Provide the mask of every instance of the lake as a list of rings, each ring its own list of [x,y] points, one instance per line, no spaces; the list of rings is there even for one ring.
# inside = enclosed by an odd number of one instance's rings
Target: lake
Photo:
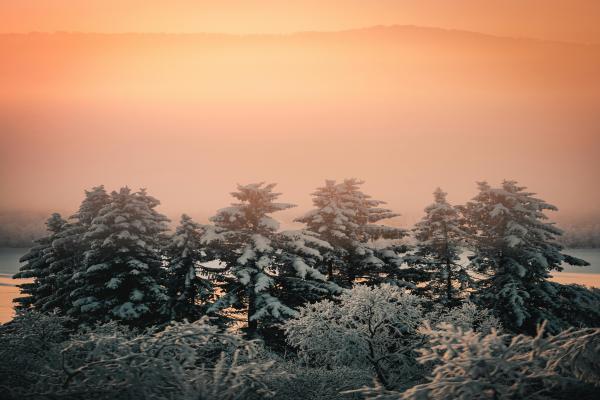
[[[18,270],[20,264],[18,259],[27,252],[28,248],[0,248],[0,323],[5,322],[11,319],[14,313],[12,307],[12,299],[18,296],[19,292],[16,286],[17,282],[11,278]],[[568,284],[575,283],[589,286],[600,287],[600,249],[567,249],[564,253],[586,260],[592,265],[588,267],[580,267],[566,266],[563,272],[554,272],[552,280],[564,284]]]

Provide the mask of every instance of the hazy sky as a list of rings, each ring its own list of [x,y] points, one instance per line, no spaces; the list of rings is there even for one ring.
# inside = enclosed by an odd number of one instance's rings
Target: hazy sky
[[[173,217],[184,211],[203,221],[228,202],[237,182],[278,181],[283,201],[299,203],[299,209],[287,211],[282,218],[287,221],[310,207],[310,193],[326,179],[359,178],[366,180],[365,190],[413,222],[430,201],[436,185],[444,188],[453,202],[464,202],[475,194],[475,181],[486,179],[497,185],[503,178],[516,179],[561,208],[563,216],[600,216],[600,188],[597,182],[600,169],[600,46],[498,38],[452,30],[399,27],[354,30],[340,33],[310,33],[291,35],[156,35],[30,34],[0,35],[0,210],[75,211],[84,189],[102,183],[112,190],[122,185],[147,188],[164,203],[161,209]],[[487,2],[453,1],[293,2],[196,2],[174,1],[167,3],[123,1],[0,1],[0,28],[9,31],[158,31],[285,32],[316,29],[330,31],[350,27],[392,23],[432,25],[514,36],[523,35],[577,41],[596,41],[598,27],[590,23],[600,2],[510,1]]]
[[[285,1],[277,0],[162,0],[0,0],[0,30],[4,32],[54,31],[111,32],[214,32],[237,33],[281,33],[310,30],[338,30],[384,24],[407,24],[468,30],[498,35],[521,36],[549,39],[600,43],[600,2],[593,0],[335,0],[324,1],[320,0]]]

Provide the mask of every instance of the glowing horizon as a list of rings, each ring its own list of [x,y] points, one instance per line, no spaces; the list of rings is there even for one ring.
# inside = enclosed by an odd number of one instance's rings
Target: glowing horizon
[[[89,0],[85,2],[74,0],[23,0],[0,4],[0,33],[55,32],[59,31],[114,33],[131,32],[150,33],[185,33],[278,34],[313,31],[337,31],[383,25],[408,25],[463,30],[501,36],[590,43],[600,43],[600,28],[596,22],[600,17],[600,3],[588,0],[578,0],[567,2],[540,3],[535,0],[496,0],[481,2],[474,0],[454,0],[442,2],[431,0],[383,0],[375,2],[366,2],[358,0],[335,0],[324,3],[314,0],[306,0],[290,3],[268,0],[247,0],[203,1],[181,0],[165,1],[109,0]]]
[[[281,218],[289,220],[310,206],[310,193],[326,179],[360,178],[366,181],[365,190],[411,220],[430,202],[434,188],[441,185],[454,203],[462,203],[475,194],[475,181],[487,179],[494,185],[504,179],[515,179],[559,207],[563,216],[600,216],[600,190],[595,183],[600,165],[600,118],[596,110],[600,100],[600,46],[560,43],[552,40],[600,42],[600,26],[589,23],[600,10],[600,2],[581,2],[541,7],[534,2],[490,2],[484,7],[467,0],[446,3],[433,11],[420,1],[383,2],[335,1],[321,7],[314,1],[266,7],[275,2],[173,2],[170,8],[163,2],[89,2],[24,0],[0,5],[2,31],[53,30],[160,30],[189,29],[226,32],[191,36],[144,34],[135,35],[75,33],[0,35],[0,170],[0,210],[75,210],[85,188],[103,183],[110,190],[124,185],[146,188],[164,203],[161,209],[173,218],[182,211],[203,219],[231,202],[229,194],[236,184],[257,181],[278,182],[284,200],[300,205]],[[310,31],[328,31],[281,35],[235,36],[235,32]],[[352,27],[390,24],[439,26],[435,28],[407,26],[382,27],[339,32]],[[522,39],[518,36],[540,37],[549,41]]]

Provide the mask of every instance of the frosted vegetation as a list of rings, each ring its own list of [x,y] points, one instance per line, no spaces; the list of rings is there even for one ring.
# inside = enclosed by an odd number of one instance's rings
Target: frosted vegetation
[[[184,214],[174,232],[168,232],[168,219],[155,210],[160,202],[143,190],[133,192],[128,187],[108,194],[102,186],[89,189],[78,211],[67,219],[55,213],[47,221],[48,232],[23,256],[18,278],[29,278],[16,301],[17,318],[0,327],[0,393],[7,399],[248,399],[260,398],[299,399],[375,398],[380,399],[593,399],[600,389],[600,291],[576,285],[562,285],[548,281],[549,274],[563,263],[585,267],[586,262],[563,253],[559,240],[562,233],[543,213],[556,208],[509,180],[496,187],[480,182],[478,194],[466,205],[449,205],[444,192],[438,188],[422,219],[411,232],[381,223],[398,215],[360,190],[362,182],[351,178],[340,183],[328,181],[313,193],[314,209],[296,219],[306,228],[281,232],[275,213],[295,206],[280,201],[274,184],[239,185],[232,195],[235,201],[212,217],[209,224],[199,224]]]

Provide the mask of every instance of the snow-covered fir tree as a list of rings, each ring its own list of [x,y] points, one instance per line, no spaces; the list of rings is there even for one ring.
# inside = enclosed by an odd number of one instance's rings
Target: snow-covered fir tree
[[[309,302],[313,302],[327,298],[334,294],[340,294],[343,289],[336,284],[328,280],[324,270],[324,254],[332,249],[330,244],[320,238],[316,233],[304,230],[282,231],[273,238],[273,245],[277,250],[275,256],[275,264],[277,271],[275,278],[276,284],[274,290],[275,295],[285,304],[295,309]]]
[[[359,189],[363,182],[356,179],[347,179],[340,183],[328,180],[312,194],[315,208],[296,220],[307,225],[308,230],[318,233],[322,239],[328,242],[332,248],[324,254],[329,279],[345,286],[350,286],[357,281],[373,283],[389,280],[403,281],[411,271],[401,271],[402,258],[398,254],[406,249],[401,246],[374,246],[373,241],[379,239],[401,239],[407,234],[404,229],[374,224],[379,221],[400,215],[380,206],[386,202],[373,199]]]
[[[73,287],[70,283],[77,265],[79,251],[82,249],[79,246],[79,239],[82,235],[76,225],[69,223],[65,223],[61,231],[56,233],[52,239],[51,247],[47,254],[48,267],[49,275],[52,279],[52,290],[45,299],[41,311],[54,311],[62,314],[70,307],[70,297]]]
[[[434,202],[425,208],[425,217],[414,226],[413,233],[417,242],[413,262],[428,273],[428,281],[425,286],[426,291],[434,298],[450,306],[461,296],[461,292],[469,286],[471,279],[465,267],[460,264],[460,256],[467,235],[464,229],[463,218],[458,210],[447,202],[445,193],[438,187],[434,193]]]
[[[167,226],[168,219],[154,209],[160,202],[147,195],[144,190],[133,193],[126,187],[117,192],[111,192],[110,203],[102,208],[85,235],[85,239],[89,241],[89,249],[86,253],[85,268],[76,274],[75,278],[80,286],[72,293],[73,303],[71,314],[83,323],[91,323],[99,321],[118,320],[133,326],[144,326],[155,323],[165,317],[167,299],[166,290],[161,284],[163,272],[161,253],[161,246]]]
[[[336,286],[326,283],[326,278],[318,269],[317,263],[321,258],[319,247],[328,246],[309,233],[302,232],[277,234],[279,223],[269,215],[295,206],[275,201],[281,194],[273,192],[274,184],[255,183],[257,184],[238,185],[237,191],[232,194],[239,202],[221,210],[210,220],[216,225],[205,232],[203,239],[211,254],[225,265],[221,278],[225,282],[221,288],[224,293],[210,309],[215,311],[230,307],[246,312],[247,334],[254,337],[259,327],[259,321],[266,323],[272,320],[280,320],[297,314],[293,307],[298,304],[299,291],[308,299],[326,291],[335,290]]]
[[[46,222],[46,224],[49,235],[40,239],[36,240],[34,245],[19,261],[24,264],[20,268],[18,273],[14,275],[13,279],[32,279],[31,282],[19,284],[20,291],[23,296],[14,299],[17,310],[34,309],[40,311],[44,311],[48,308],[47,303],[56,290],[57,286],[56,276],[53,272],[51,267],[54,260],[54,252],[52,244],[58,235],[65,230],[67,223],[59,213],[53,213]]]
[[[207,259],[202,249],[201,239],[205,227],[193,221],[188,215],[183,214],[179,224],[166,249],[166,254],[169,260],[169,265],[167,275],[167,285],[170,302],[169,306],[172,320],[183,320],[194,321],[200,318],[205,310],[205,306],[212,298],[214,294],[214,289],[207,273],[203,271],[204,277],[199,272],[200,262]]]
[[[86,232],[90,227],[93,220],[99,213],[101,209],[109,203],[110,198],[102,184],[85,191],[85,196],[77,212],[69,218],[69,222],[61,232],[57,234],[52,244],[54,255],[51,269],[56,275],[57,289],[49,303],[53,308],[57,308],[62,311],[66,311],[72,308],[71,299],[71,293],[78,288],[78,281],[72,278],[85,267],[85,252],[89,249],[89,244],[85,237]]]
[[[99,215],[101,209],[105,207],[110,201],[110,197],[102,184],[91,188],[90,190],[85,190],[85,197],[76,213],[69,218],[74,219],[79,224],[88,227],[92,224],[93,219]]]
[[[556,241],[562,231],[547,221],[544,210],[556,210],[556,207],[536,197],[514,181],[504,181],[500,188],[492,188],[485,182],[479,183],[479,193],[464,208],[468,223],[475,232],[473,239],[473,255],[470,260],[477,271],[485,276],[478,284],[479,288],[475,296],[476,301],[493,310],[501,320],[504,327],[516,331],[534,333],[538,323],[543,319],[549,320],[551,325],[553,317],[550,311],[553,304],[557,301],[555,287],[548,280],[551,270],[560,271],[563,262],[573,265],[588,265],[585,261],[563,254],[561,245]]]
[[[64,312],[71,307],[70,300],[71,292],[77,287],[77,283],[72,280],[73,275],[83,264],[83,257],[86,247],[83,238],[93,219],[108,202],[108,197],[102,185],[85,192],[86,196],[82,203],[78,212],[69,218],[69,222],[62,219],[59,214],[53,214],[48,221],[47,225],[51,235],[42,239],[22,259],[26,264],[18,275],[20,277],[32,276],[32,272],[28,272],[33,265],[38,265],[36,274],[40,277],[34,280],[33,286],[37,286],[38,290],[35,308],[40,311],[53,311]]]

